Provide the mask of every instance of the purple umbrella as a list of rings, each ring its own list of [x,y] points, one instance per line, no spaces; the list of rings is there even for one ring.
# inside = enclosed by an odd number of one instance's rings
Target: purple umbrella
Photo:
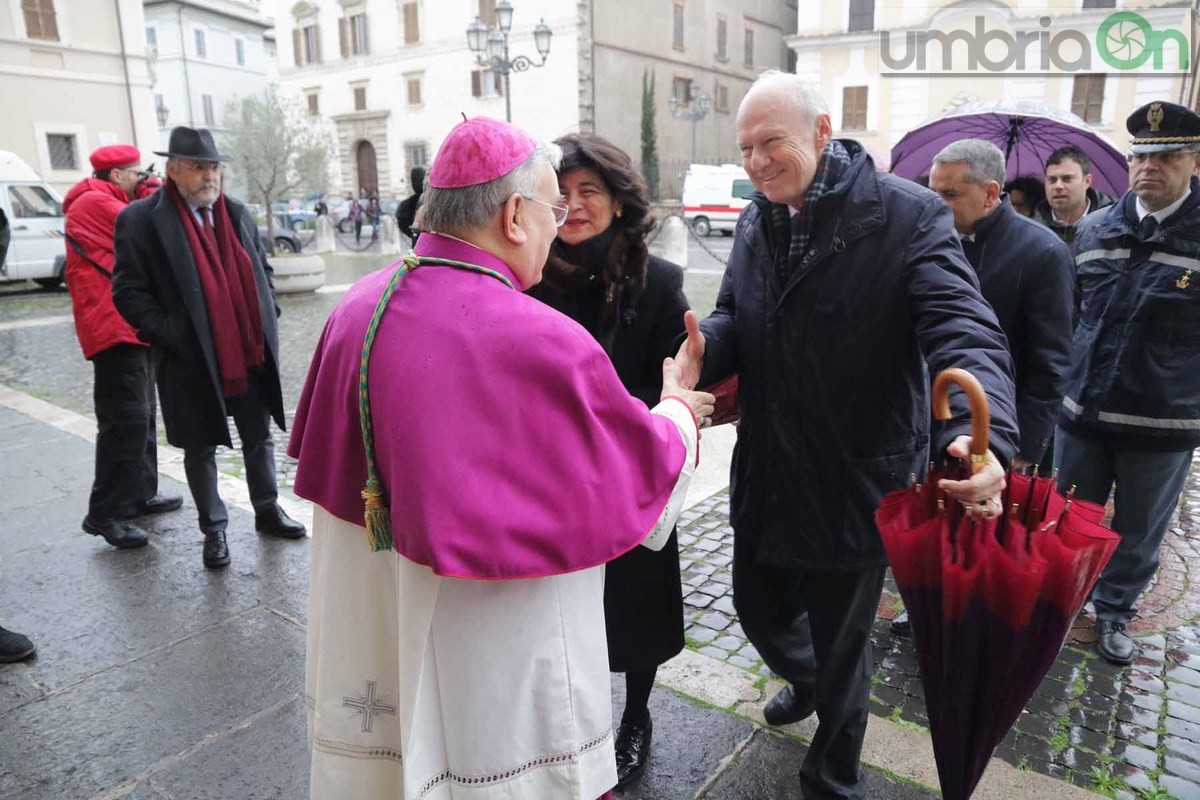
[[[915,179],[929,172],[933,158],[942,148],[958,140],[976,138],[993,142],[1005,153],[1008,179],[1023,175],[1044,176],[1046,158],[1057,148],[1067,145],[1079,146],[1092,161],[1093,186],[1097,191],[1116,197],[1128,190],[1128,166],[1124,155],[1108,140],[1093,130],[1079,116],[1030,101],[1002,100],[976,101],[963,104],[941,118],[928,122],[906,134],[893,148],[891,154],[891,172],[904,178]]]

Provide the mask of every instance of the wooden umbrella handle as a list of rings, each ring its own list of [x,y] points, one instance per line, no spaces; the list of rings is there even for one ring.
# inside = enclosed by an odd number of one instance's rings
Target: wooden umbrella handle
[[[948,368],[939,373],[935,378],[932,389],[932,405],[935,418],[939,420],[947,420],[951,418],[949,395],[951,384],[956,384],[962,388],[967,397],[972,417],[972,440],[970,450],[970,457],[973,473],[980,471],[987,462],[989,436],[990,414],[986,393],[977,379],[968,371],[958,368]]]

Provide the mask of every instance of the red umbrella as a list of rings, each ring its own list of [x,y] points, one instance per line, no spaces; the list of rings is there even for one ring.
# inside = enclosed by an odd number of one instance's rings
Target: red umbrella
[[[1119,538],[1100,524],[1104,509],[1058,494],[1050,480],[1010,473],[1001,517],[990,519],[973,517],[937,487],[941,478],[960,479],[958,465],[939,472],[932,470],[924,483],[886,495],[875,515],[898,588],[908,611],[922,676],[940,782],[944,800],[966,800],[974,790],[994,750],[1007,733],[1056,658],[1071,625],[1116,546]],[[934,416],[948,420],[950,384],[958,384],[966,392],[972,412],[972,467],[981,470],[988,450],[988,413],[986,395],[976,379],[964,370],[948,369],[938,375],[933,387]]]

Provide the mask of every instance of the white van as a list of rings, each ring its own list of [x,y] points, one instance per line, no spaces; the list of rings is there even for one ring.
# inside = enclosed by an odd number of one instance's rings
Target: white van
[[[46,288],[56,287],[62,282],[65,264],[65,248],[64,237],[65,221],[60,198],[49,185],[19,157],[9,151],[0,151],[0,209],[10,226],[11,238],[7,255],[0,267],[0,281],[32,280]]]
[[[719,166],[692,164],[688,168],[685,178],[682,198],[684,218],[698,236],[706,236],[712,231],[720,231],[726,235],[732,235],[738,216],[747,203],[746,198],[755,190],[746,173],[740,166],[729,164]]]

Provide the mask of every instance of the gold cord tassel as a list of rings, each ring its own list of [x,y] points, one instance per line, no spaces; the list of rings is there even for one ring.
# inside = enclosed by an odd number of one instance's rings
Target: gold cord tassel
[[[369,479],[360,495],[365,502],[365,523],[371,548],[375,552],[392,551],[394,547],[389,510],[385,504],[383,494],[378,480]]]

